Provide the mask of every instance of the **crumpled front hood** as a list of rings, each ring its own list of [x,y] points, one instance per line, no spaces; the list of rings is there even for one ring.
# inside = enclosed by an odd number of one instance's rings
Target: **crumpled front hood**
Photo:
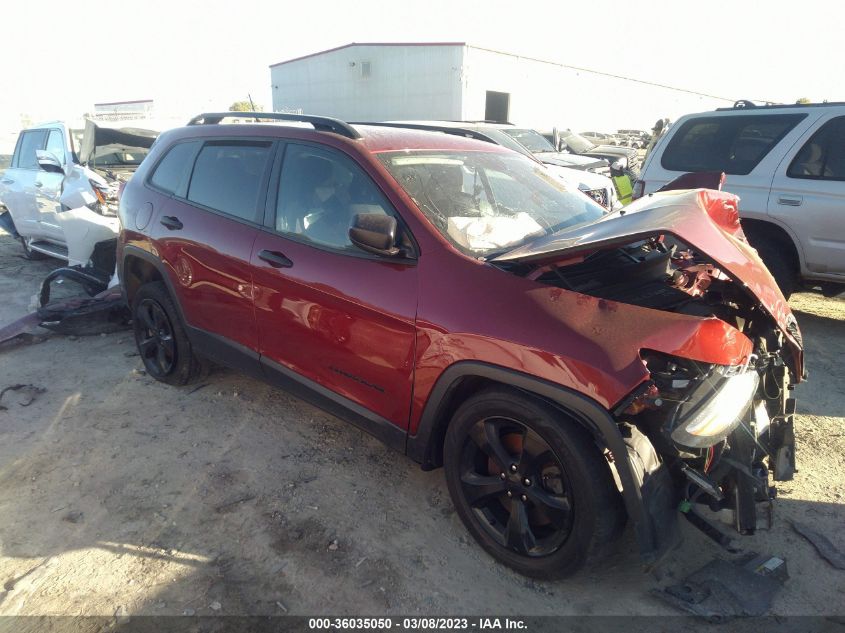
[[[137,127],[146,122],[140,121],[113,122],[85,119],[85,128],[79,153],[79,159],[82,164],[88,164],[98,152],[108,151],[120,151],[126,148],[140,148],[149,149],[159,134],[159,130]]]
[[[541,238],[496,257],[492,261],[544,262],[598,249],[621,245],[660,234],[671,234],[705,254],[723,269],[733,279],[740,283],[774,319],[778,326],[798,351],[802,348],[796,320],[775,281],[753,248],[745,240],[740,226],[737,208],[738,198],[732,194],[713,190],[699,189],[652,194],[626,207],[624,215],[610,214],[592,223],[569,228]]]

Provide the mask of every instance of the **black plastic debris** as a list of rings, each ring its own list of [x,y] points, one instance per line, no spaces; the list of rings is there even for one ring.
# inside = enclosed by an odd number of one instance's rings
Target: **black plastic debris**
[[[837,569],[845,570],[845,554],[838,550],[834,544],[826,537],[806,524],[794,521],[790,521],[794,530],[812,544],[821,556]]]
[[[119,288],[113,288],[100,293],[93,297],[75,297],[47,304],[37,310],[40,326],[55,332],[82,336],[113,332],[127,329],[130,318],[130,314]]]
[[[10,392],[15,393],[18,397],[17,405],[26,407],[32,404],[37,397],[47,390],[44,388],[29,384],[15,384],[0,390],[0,411],[4,410],[8,410],[8,406],[2,403],[4,396]]]
[[[678,609],[701,617],[713,622],[718,622],[740,617],[761,616],[770,609],[774,596],[788,577],[786,563],[782,558],[752,553],[735,562],[717,559],[710,562],[686,578],[682,583],[652,590],[652,594]]]

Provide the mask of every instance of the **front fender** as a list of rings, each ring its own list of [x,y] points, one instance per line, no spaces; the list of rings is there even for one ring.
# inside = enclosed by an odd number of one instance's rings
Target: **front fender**
[[[575,391],[541,379],[499,366],[473,361],[462,361],[449,366],[438,378],[425,406],[416,434],[407,438],[406,452],[411,458],[429,468],[437,465],[435,455],[448,422],[445,418],[450,398],[464,378],[480,378],[513,387],[542,398],[579,423],[593,435],[597,442],[611,452],[622,489],[622,494],[627,513],[635,528],[641,555],[647,560],[655,559],[661,548],[661,535],[664,531],[655,519],[664,514],[649,511],[643,498],[642,473],[637,473],[629,457],[629,450],[618,425],[609,412],[593,400]]]

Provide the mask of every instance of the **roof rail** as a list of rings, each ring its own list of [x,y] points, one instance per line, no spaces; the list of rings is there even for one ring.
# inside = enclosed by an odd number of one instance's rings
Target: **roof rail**
[[[392,122],[352,122],[351,125],[362,125],[386,127],[396,128],[413,129],[425,131],[434,131],[483,141],[498,144],[489,136],[480,131],[464,128],[453,128],[446,126],[439,126],[435,124]]]
[[[504,121],[488,120],[450,120],[450,122],[461,123],[486,124],[495,124],[508,125],[512,126],[516,124],[509,121]]]
[[[229,112],[205,113],[195,116],[188,122],[189,126],[196,125],[219,124],[224,118],[249,118],[269,120],[303,122],[312,124],[315,129],[319,131],[332,132],[353,139],[361,139],[361,134],[347,123],[340,120],[329,117],[285,113],[243,112],[227,111]]]
[[[844,106],[845,102],[832,102],[812,103],[800,104],[802,103],[781,104],[767,103],[762,105],[758,105],[748,100],[739,100],[729,107],[725,107],[717,108],[716,111],[730,111],[740,109],[768,109],[791,108],[811,108],[833,106]]]

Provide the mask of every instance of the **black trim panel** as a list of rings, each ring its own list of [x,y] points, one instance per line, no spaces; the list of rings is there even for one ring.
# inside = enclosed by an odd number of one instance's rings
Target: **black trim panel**
[[[267,381],[320,408],[337,417],[352,423],[380,440],[389,447],[401,452],[405,452],[406,440],[406,432],[393,423],[358,404],[274,361],[262,356],[260,362]]]

